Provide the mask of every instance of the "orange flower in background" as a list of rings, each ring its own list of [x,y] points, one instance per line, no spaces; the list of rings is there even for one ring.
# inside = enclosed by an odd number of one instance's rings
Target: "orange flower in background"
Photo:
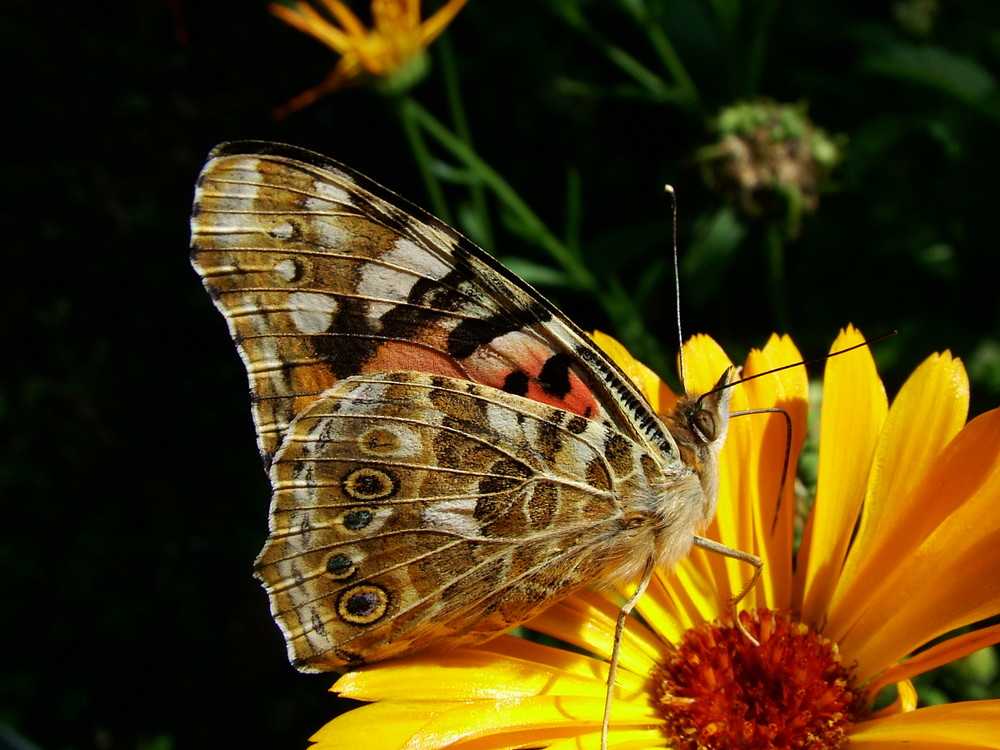
[[[911,376],[890,406],[866,347],[828,360],[824,382],[818,488],[799,552],[793,552],[794,498],[790,486],[779,499],[786,433],[781,413],[733,418],[721,460],[719,514],[705,536],[764,558],[764,574],[739,607],[742,622],[761,644],[755,647],[731,622],[730,598],[751,574],[746,565],[696,548],[674,571],[658,570],[626,628],[608,739],[610,748],[863,748],[1000,747],[1000,700],[986,700],[917,708],[911,677],[1000,641],[1000,625],[948,638],[908,659],[911,653],[940,637],[1000,612],[1000,408],[966,423],[968,387],[963,365],[949,354],[932,355]],[[370,704],[338,716],[312,738],[318,747],[438,748],[599,747],[609,654],[622,595],[610,590],[585,590],[558,603],[526,626],[570,646],[564,649],[504,635],[479,647],[427,652],[359,669],[340,678],[332,690]],[[793,467],[805,433],[808,384],[803,366],[735,386],[732,409],[782,408],[793,421]],[[691,390],[709,390],[730,361],[708,337],[696,337],[684,347]],[[613,341],[597,338],[654,403],[666,408],[673,394]],[[743,377],[801,360],[789,338],[773,337],[762,350],[750,353]],[[884,686],[896,684],[896,702],[876,712],[871,704]],[[862,341],[859,332],[848,328],[833,345],[834,352]]]
[[[444,30],[468,0],[450,0],[426,21],[421,21],[419,0],[373,0],[371,6],[372,28],[366,28],[358,17],[340,0],[321,0],[322,6],[337,23],[333,23],[307,3],[299,2],[293,6],[271,3],[271,12],[292,26],[324,43],[341,56],[335,68],[323,82],[294,98],[277,112],[281,117],[310,104],[325,95],[366,76],[379,78],[389,90],[406,90],[419,80],[427,70],[425,50]]]

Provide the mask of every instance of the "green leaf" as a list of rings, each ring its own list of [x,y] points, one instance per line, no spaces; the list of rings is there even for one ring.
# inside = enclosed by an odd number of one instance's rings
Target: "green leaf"
[[[519,256],[504,256],[501,262],[509,269],[533,286],[542,287],[560,287],[564,288],[572,286],[568,277],[565,273],[551,266],[544,265]]]
[[[894,44],[867,55],[862,64],[862,70],[903,79],[939,90],[975,107],[991,118],[1000,120],[1000,89],[994,76],[986,69],[974,61],[937,46]]]

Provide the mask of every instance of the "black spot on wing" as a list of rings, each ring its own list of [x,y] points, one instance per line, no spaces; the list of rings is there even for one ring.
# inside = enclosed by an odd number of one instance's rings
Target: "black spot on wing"
[[[473,318],[466,319],[453,329],[449,337],[447,345],[448,353],[461,360],[469,356],[479,348],[502,336],[529,326],[548,321],[552,314],[540,304],[532,304],[525,307],[516,307],[491,316],[477,319]]]
[[[526,396],[530,382],[529,376],[524,372],[520,370],[514,370],[507,375],[502,386],[502,390],[513,395]]]
[[[333,325],[339,335],[331,336],[317,335],[309,337],[314,350],[321,359],[328,364],[338,379],[343,379],[357,374],[363,371],[364,365],[374,357],[380,345],[380,341],[373,337],[372,325],[368,313],[368,304],[365,300],[346,298],[340,299],[340,307]]]
[[[560,398],[565,397],[570,391],[570,381],[569,374],[571,363],[570,356],[563,351],[552,356],[546,361],[541,370],[538,378],[540,386],[548,394]]]
[[[617,433],[610,433],[605,437],[604,450],[604,455],[614,474],[619,477],[625,477],[631,472],[634,466],[632,444],[624,437]]]
[[[547,459],[554,460],[563,445],[562,434],[557,426],[548,422],[539,422],[537,428],[536,435],[535,446]]]

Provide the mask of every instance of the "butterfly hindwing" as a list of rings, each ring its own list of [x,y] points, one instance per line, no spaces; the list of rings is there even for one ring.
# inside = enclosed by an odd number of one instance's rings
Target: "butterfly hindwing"
[[[273,614],[285,633],[291,659],[301,670],[318,671],[387,658],[442,642],[452,645],[478,642],[514,627],[587,581],[598,580],[605,566],[647,545],[634,537],[650,531],[636,526],[621,498],[652,497],[661,478],[642,448],[599,422],[463,380],[411,372],[354,376],[340,382],[295,419],[270,471],[274,490],[270,539],[259,557],[257,572],[271,595]]]

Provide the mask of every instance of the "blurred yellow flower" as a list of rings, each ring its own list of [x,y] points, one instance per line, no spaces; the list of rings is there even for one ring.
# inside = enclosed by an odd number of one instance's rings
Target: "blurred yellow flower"
[[[1000,625],[948,638],[908,659],[917,648],[1000,612],[1000,408],[967,422],[968,384],[962,363],[947,353],[929,357],[910,377],[890,407],[867,347],[828,360],[824,382],[818,488],[801,547],[793,552],[794,499],[791,486],[778,498],[786,435],[782,414],[764,414],[733,419],[722,455],[719,515],[705,536],[764,558],[764,574],[740,605],[740,619],[761,644],[755,647],[731,622],[730,597],[750,575],[745,565],[695,548],[674,572],[658,571],[627,625],[611,717],[610,748],[865,748],[1000,747],[1000,700],[985,700],[918,708],[910,678],[1000,640]],[[611,590],[585,590],[558,603],[526,626],[570,646],[564,649],[504,635],[479,647],[427,652],[349,672],[332,689],[344,696],[373,703],[338,716],[312,738],[318,747],[439,748],[598,748],[609,657],[621,595]],[[780,406],[793,420],[793,467],[805,434],[808,382],[802,366],[736,386],[731,400],[734,411]],[[713,340],[697,336],[685,346],[688,386],[695,392],[709,390],[730,362]],[[776,336],[746,360],[743,377],[801,360],[790,339]],[[614,356],[633,379],[647,388],[652,401],[664,398],[665,387],[619,347]],[[896,702],[876,712],[871,705],[884,686],[895,684]],[[857,330],[847,329],[832,346],[836,351],[863,341]]]
[[[297,2],[293,7],[273,2],[270,6],[271,12],[295,28],[321,41],[342,56],[330,75],[318,85],[295,97],[276,113],[283,116],[310,104],[319,98],[360,78],[367,76],[378,78],[386,88],[395,91],[406,90],[423,77],[427,66],[425,50],[443,31],[468,0],[450,0],[423,23],[420,14],[420,0],[373,0],[371,6],[372,28],[366,28],[358,17],[340,0],[320,0],[321,4],[339,25],[333,23],[306,2]]]

